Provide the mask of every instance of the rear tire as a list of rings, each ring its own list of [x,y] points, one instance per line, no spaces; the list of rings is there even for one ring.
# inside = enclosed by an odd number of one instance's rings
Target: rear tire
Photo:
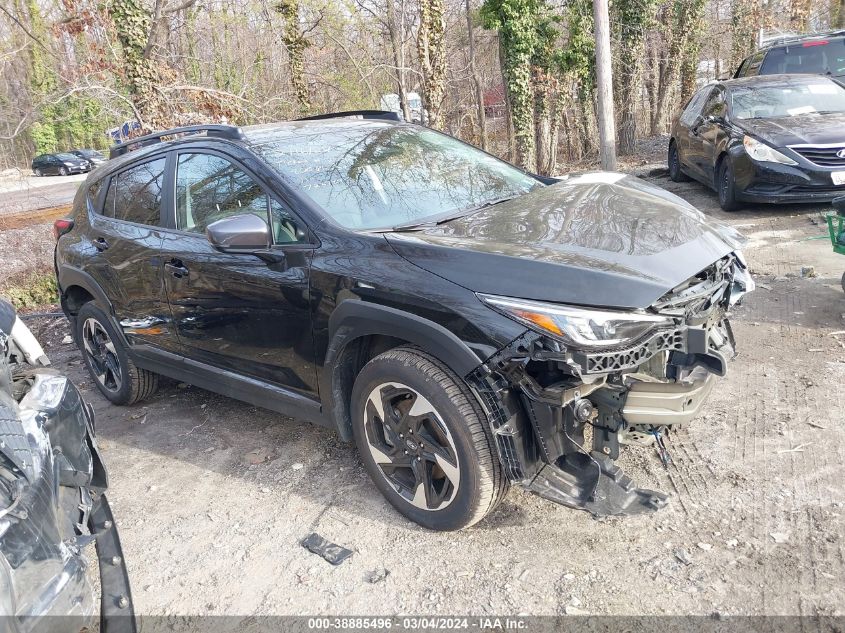
[[[87,302],[80,310],[76,318],[76,340],[90,374],[101,393],[111,402],[118,405],[129,405],[134,404],[150,396],[156,391],[158,384],[158,375],[145,369],[138,368],[128,356],[106,314],[93,302]]]
[[[40,168],[36,168],[34,171],[34,175],[38,177],[41,177],[43,174]]]
[[[736,198],[734,174],[730,157],[726,156],[720,164],[718,173],[717,188],[720,206],[725,212],[732,212],[737,210],[741,206]]]
[[[673,139],[670,143],[668,153],[668,166],[670,179],[674,182],[686,182],[691,179],[682,171],[682,167],[676,143]]]
[[[371,360],[360,372],[353,387],[351,406],[353,434],[365,468],[378,489],[401,514],[424,527],[434,530],[459,530],[478,522],[494,509],[506,494],[509,484],[501,468],[488,422],[478,403],[464,382],[439,360],[415,347],[400,347],[388,351]]]

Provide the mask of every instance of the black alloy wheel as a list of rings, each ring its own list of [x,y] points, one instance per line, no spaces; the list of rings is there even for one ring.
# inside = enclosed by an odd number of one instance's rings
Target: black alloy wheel
[[[401,497],[417,508],[428,511],[444,509],[452,502],[460,485],[460,471],[455,444],[450,432],[429,400],[407,385],[389,382],[377,385],[366,399],[364,429],[370,454],[382,475]]]

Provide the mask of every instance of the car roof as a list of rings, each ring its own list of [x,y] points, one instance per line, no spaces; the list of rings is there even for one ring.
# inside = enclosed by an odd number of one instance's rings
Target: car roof
[[[89,177],[91,181],[97,180],[107,173],[112,173],[126,164],[173,147],[187,146],[208,141],[225,141],[246,147],[258,146],[292,137],[306,136],[330,131],[334,132],[353,129],[372,130],[393,126],[410,127],[416,129],[417,125],[386,119],[370,119],[353,116],[347,117],[286,121],[246,126],[237,129],[242,133],[238,139],[224,138],[199,134],[191,134],[167,141],[163,141],[132,150],[115,157],[92,171]],[[125,142],[131,145],[132,139]]]
[[[748,87],[784,86],[797,85],[804,85],[821,81],[829,81],[837,83],[828,77],[823,75],[809,73],[805,74],[784,74],[758,75],[721,81],[718,85],[721,85],[728,89]]]
[[[845,38],[845,30],[837,30],[837,31],[806,34],[800,34],[781,37],[767,42],[754,53],[761,51],[769,51],[770,49],[804,43],[810,41],[841,38]]]

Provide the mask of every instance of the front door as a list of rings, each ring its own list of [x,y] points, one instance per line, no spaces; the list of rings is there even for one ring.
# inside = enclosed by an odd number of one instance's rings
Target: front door
[[[715,179],[714,171],[719,141],[723,133],[722,127],[725,123],[727,112],[726,94],[721,87],[716,87],[705,104],[702,113],[702,119],[697,131],[697,135],[699,148],[696,154],[698,162],[697,168],[704,177],[707,182],[714,183]]]
[[[313,249],[304,226],[285,205],[265,191],[245,169],[228,157],[216,152],[179,152],[175,162],[175,227],[165,232],[162,250],[165,284],[172,314],[184,355],[191,359],[282,386],[308,396],[317,394],[309,293],[309,268]],[[217,219],[252,212],[269,222],[274,236],[273,251],[280,261],[267,262],[254,255],[221,253],[205,237],[205,228]]]
[[[162,156],[130,167],[111,176],[98,197],[93,213],[89,213],[90,230],[85,232],[92,255],[87,268],[111,299],[117,321],[131,344],[147,343],[166,348],[172,348],[176,342],[175,333],[170,326],[170,313],[162,282],[159,252],[162,240],[160,221],[165,175],[166,158]]]

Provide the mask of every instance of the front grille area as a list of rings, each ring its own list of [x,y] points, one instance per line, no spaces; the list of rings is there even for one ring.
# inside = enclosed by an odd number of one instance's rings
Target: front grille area
[[[814,164],[825,167],[845,167],[845,155],[841,156],[836,155],[845,149],[845,144],[834,146],[790,146],[791,149]]]
[[[573,354],[576,360],[582,365],[584,372],[590,374],[614,372],[634,368],[645,362],[660,351],[682,351],[685,346],[685,331],[681,329],[670,330],[658,332],[645,342],[628,349],[609,352],[589,352]]]

